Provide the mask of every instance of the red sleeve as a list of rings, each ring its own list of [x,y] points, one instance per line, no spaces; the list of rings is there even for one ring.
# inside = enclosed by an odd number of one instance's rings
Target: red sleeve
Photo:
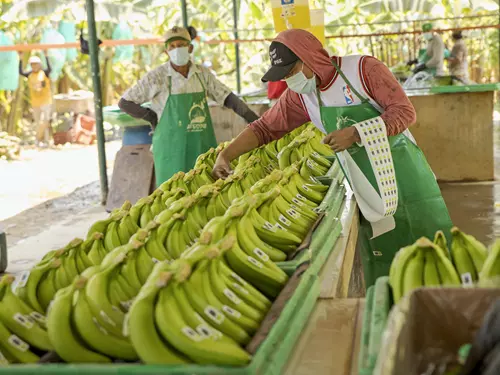
[[[389,136],[400,134],[416,121],[416,113],[412,104],[406,95],[402,87],[387,67],[381,62],[373,57],[366,57],[363,62],[362,71],[364,80],[366,84],[365,89],[375,102],[376,102],[384,109],[381,117],[384,121],[387,127],[387,131]]]
[[[254,132],[258,139],[260,145],[265,144],[282,137],[289,132],[310,120],[309,116],[303,106],[297,93],[287,89],[283,94],[275,105],[264,113],[259,119],[249,124],[249,128]]]
[[[272,81],[268,82],[268,98],[271,99],[278,99],[287,88],[287,85],[285,81],[281,81],[271,82]]]

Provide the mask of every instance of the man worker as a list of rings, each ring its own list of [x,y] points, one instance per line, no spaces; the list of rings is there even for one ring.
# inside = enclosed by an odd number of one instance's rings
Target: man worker
[[[217,144],[207,101],[207,95],[219,104],[231,109],[249,123],[259,119],[257,115],[227,87],[222,83],[205,67],[191,62],[190,56],[193,50],[191,36],[185,28],[175,27],[167,32],[165,39],[165,51],[171,60],[149,72],[133,87],[126,91],[118,104],[121,109],[133,117],[144,119],[150,123],[154,131],[153,138],[153,152],[156,181],[158,186],[179,171],[187,171],[193,167],[198,156]],[[143,108],[141,104],[151,101],[151,109]]]
[[[50,126],[50,122],[52,115],[52,94],[49,76],[51,69],[49,59],[46,57],[47,65],[47,69],[43,70],[42,67],[42,60],[37,56],[31,56],[29,60],[31,71],[23,71],[22,52],[20,52],[19,74],[28,78],[28,84],[36,129],[36,139],[39,146],[43,146],[49,143]],[[44,55],[47,56],[46,50]]]
[[[469,80],[468,75],[468,66],[467,59],[468,53],[466,45],[463,39],[462,31],[457,30],[452,32],[452,38],[454,42],[451,53],[450,57],[447,59],[449,63],[449,71],[452,76],[457,78],[464,83],[468,83]]]
[[[431,23],[427,23],[422,26],[423,37],[427,42],[427,46],[425,52],[418,59],[410,61],[408,65],[417,64],[413,71],[414,74],[422,71],[426,71],[434,76],[444,76],[444,62],[446,51],[444,43],[440,35],[433,30],[433,26]]]

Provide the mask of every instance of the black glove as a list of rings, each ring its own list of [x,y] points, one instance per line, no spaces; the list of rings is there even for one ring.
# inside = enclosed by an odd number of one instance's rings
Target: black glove
[[[152,130],[155,130],[156,127],[158,122],[158,118],[156,113],[152,110],[151,109],[147,109],[147,114],[142,118],[147,121],[151,124]]]
[[[423,63],[418,64],[414,69],[413,72],[415,74],[419,72],[424,71],[426,69],[426,65]]]
[[[411,66],[416,64],[418,63],[418,59],[413,59],[415,60],[411,60],[407,62],[407,66]]]

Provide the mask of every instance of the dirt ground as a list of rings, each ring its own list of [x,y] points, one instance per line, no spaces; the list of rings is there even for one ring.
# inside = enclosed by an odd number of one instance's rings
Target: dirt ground
[[[20,160],[12,162],[0,162],[0,221],[0,227],[6,232],[8,245],[12,246],[21,240],[42,232],[52,225],[90,208],[100,206],[101,197],[100,191],[97,149],[96,145],[90,146],[72,145],[57,149],[35,150],[24,150]],[[121,141],[113,141],[106,144],[108,179],[111,183],[112,170],[116,153],[121,146]]]

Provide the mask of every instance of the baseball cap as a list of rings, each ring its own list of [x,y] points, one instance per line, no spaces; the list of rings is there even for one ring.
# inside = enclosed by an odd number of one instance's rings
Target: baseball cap
[[[191,42],[192,39],[188,30],[182,27],[178,27],[176,26],[169,30],[168,30],[165,36],[165,43],[168,43],[177,40],[185,40]]]
[[[296,54],[283,44],[279,42],[273,41],[270,46],[269,50],[269,54],[271,62],[271,67],[265,74],[262,78],[262,82],[270,81],[274,82],[282,80],[291,70],[295,64],[299,59]]]
[[[37,63],[41,64],[41,59],[37,56],[31,56],[29,59],[29,64]]]

